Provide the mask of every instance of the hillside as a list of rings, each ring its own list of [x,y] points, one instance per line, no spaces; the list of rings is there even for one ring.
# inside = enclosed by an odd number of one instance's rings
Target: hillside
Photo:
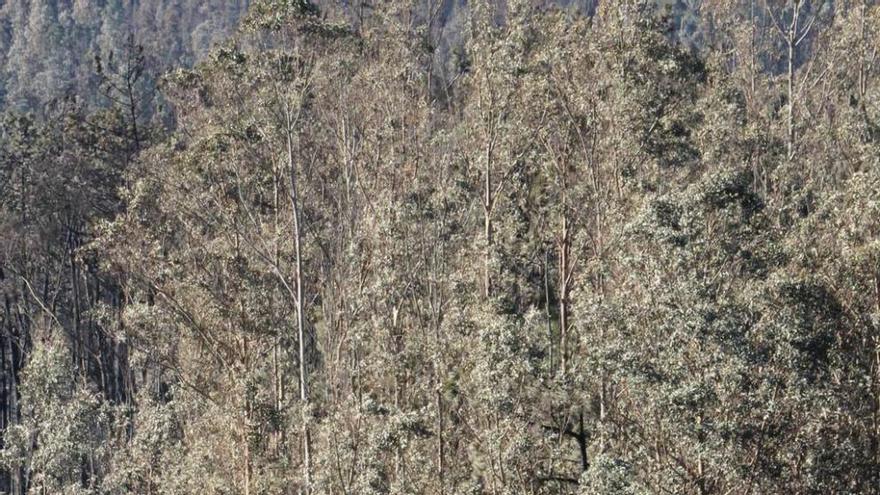
[[[799,495],[880,494],[880,4],[864,1],[464,2],[323,2],[258,0],[246,4],[140,1],[3,3],[6,95],[0,137],[0,493],[22,494],[267,494]]]
[[[119,52],[131,35],[136,43],[143,46],[153,72],[158,73],[177,66],[189,66],[208,53],[211,47],[234,32],[250,1],[246,0],[4,0],[0,2],[0,105],[15,108],[35,108],[52,99],[73,95],[97,102],[98,97],[94,61],[96,56]]]

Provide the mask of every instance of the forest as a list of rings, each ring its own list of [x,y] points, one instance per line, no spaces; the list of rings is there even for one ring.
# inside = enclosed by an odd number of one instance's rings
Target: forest
[[[745,495],[880,494],[880,3],[873,0],[240,0],[0,0],[0,493],[12,495],[406,495]]]

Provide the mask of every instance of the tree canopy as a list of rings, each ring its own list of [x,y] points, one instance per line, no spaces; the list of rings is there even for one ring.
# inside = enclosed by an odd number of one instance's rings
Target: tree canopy
[[[880,491],[880,59],[880,6],[871,1],[483,2],[327,2],[260,0],[252,2],[8,2],[0,8],[0,97],[5,109],[0,132],[0,493],[25,494],[741,494],[866,494]]]

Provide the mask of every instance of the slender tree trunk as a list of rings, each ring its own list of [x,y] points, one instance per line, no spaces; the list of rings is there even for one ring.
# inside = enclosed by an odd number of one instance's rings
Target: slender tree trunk
[[[9,297],[4,292],[4,327],[0,329],[3,332],[0,335],[0,376],[2,376],[2,382],[0,392],[0,406],[2,406],[2,415],[0,415],[0,431],[6,431],[10,424],[10,395],[12,379],[11,374],[11,369],[6,351],[6,343],[11,337],[11,314],[10,310]],[[0,472],[2,483],[0,486],[0,490],[5,490],[12,493],[12,474],[11,469]],[[3,272],[0,268],[0,280],[3,280]],[[5,440],[3,446],[5,449]]]
[[[133,147],[133,156],[138,154],[141,149],[141,145],[140,134],[137,123],[137,102],[135,96],[135,91],[132,85],[133,82],[127,78],[127,87],[129,103],[129,112],[131,120],[131,127]]]
[[[554,353],[553,355],[554,340],[552,328],[552,318],[550,306],[549,264],[549,252],[545,250],[544,271],[545,310],[547,322],[548,342],[548,351],[549,369],[552,375],[554,367]]]
[[[587,450],[588,442],[587,433],[585,427],[584,414],[582,409],[579,414],[579,430],[577,439],[579,450],[582,471],[587,471],[589,468],[589,459]]]
[[[75,258],[76,241],[74,232],[72,227],[68,226],[68,251],[70,278],[73,300],[73,329],[75,337],[79,343],[80,353],[79,360],[80,367],[80,372],[84,377],[88,374],[85,343],[81,325],[81,307],[77,264]]]
[[[871,389],[873,396],[874,405],[873,412],[873,430],[872,447],[874,451],[874,461],[877,466],[880,466],[880,346],[877,341],[879,337],[875,336],[873,341],[875,348],[874,357],[871,369]],[[880,311],[880,277],[875,276],[874,280],[875,292],[875,301],[877,310]]]
[[[795,19],[792,23],[789,30],[787,43],[788,47],[787,91],[788,97],[787,120],[787,144],[788,160],[794,159],[794,142],[795,138],[794,129],[794,108],[795,104],[794,85],[795,42],[795,33],[797,14],[795,12]]]
[[[17,358],[13,341],[12,326],[10,325],[9,330],[9,334],[5,340],[6,347],[3,352],[8,353],[9,365],[9,370],[8,423],[10,425],[18,424],[18,408],[17,379],[18,373]],[[17,495],[23,493],[22,467],[15,464],[11,469],[10,477],[11,479],[11,493]]]
[[[438,441],[437,462],[438,476],[440,495],[445,495],[444,464],[444,426],[442,394],[439,386],[436,392],[436,405],[438,413]]]
[[[706,484],[703,455],[700,450],[697,454],[697,482],[699,495],[706,495]],[[698,437],[699,445],[702,447],[704,440],[702,430],[702,416],[697,416]]]
[[[280,195],[281,185],[283,178],[283,169],[277,160],[273,160],[273,229],[274,233],[273,254],[273,261],[276,267],[280,267],[280,223],[281,199]],[[280,413],[285,400],[284,393],[284,381],[281,377],[281,372],[279,363],[282,341],[280,334],[275,337],[273,345],[273,389],[275,400],[275,406],[276,412]],[[284,435],[283,429],[279,429],[274,435],[276,453],[283,443]]]
[[[485,215],[484,224],[484,234],[486,245],[484,256],[484,299],[489,299],[491,292],[491,273],[490,275],[492,240],[492,225],[489,211],[487,210]]]
[[[880,345],[877,345],[875,338],[875,349],[871,377],[874,404],[873,419],[873,431],[872,447],[874,451],[874,462],[876,466],[880,467]]]
[[[491,256],[493,240],[492,223],[491,217],[493,208],[493,197],[492,190],[493,184],[491,179],[492,165],[492,150],[490,143],[486,150],[486,159],[484,183],[484,239],[486,244],[484,254],[484,268],[483,293],[484,299],[488,300],[491,294]]]
[[[567,372],[568,340],[569,323],[568,319],[569,307],[569,277],[570,234],[568,228],[567,214],[563,214],[562,221],[562,230],[559,248],[560,263],[559,270],[559,315],[560,337],[560,363],[561,371],[564,376]]]
[[[393,348],[397,356],[402,355],[403,350],[402,345],[402,336],[398,327],[398,309],[395,305],[392,310],[392,315],[391,330],[393,342]],[[395,367],[393,371],[394,377],[394,408],[399,411],[402,410],[402,384],[401,371],[399,367]],[[403,460],[401,445],[399,444],[395,445],[394,478],[396,482],[400,483]]]
[[[299,201],[296,168],[293,155],[293,142],[291,117],[288,109],[286,113],[287,119],[287,141],[288,163],[290,179],[290,193],[292,209],[295,257],[296,313],[296,321],[298,337],[299,375],[300,400],[308,412],[309,403],[309,393],[306,361],[304,309],[302,264],[302,234],[300,226],[300,206]],[[303,459],[304,493],[308,495],[311,487],[311,440],[307,417],[304,414],[302,429],[302,451]]]
[[[859,58],[858,67],[858,79],[857,83],[859,100],[860,105],[864,105],[864,98],[867,90],[865,65],[867,42],[867,21],[866,17],[868,6],[867,0],[863,0],[860,10],[860,49],[858,54]]]
[[[756,36],[756,23],[755,0],[750,0],[750,52],[749,56],[750,62],[750,67],[749,74],[750,80],[751,98],[755,99],[756,89],[757,59],[757,51],[756,47],[757,43]]]

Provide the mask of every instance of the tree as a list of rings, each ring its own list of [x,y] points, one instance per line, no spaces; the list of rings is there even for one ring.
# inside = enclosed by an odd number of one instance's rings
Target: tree
[[[811,2],[804,0],[798,0],[793,2],[787,2],[783,8],[774,7],[770,2],[765,2],[766,11],[772,22],[772,26],[784,44],[786,51],[785,61],[786,107],[786,144],[789,162],[795,158],[797,151],[797,106],[802,94],[806,79],[799,84],[797,80],[797,69],[801,62],[799,49],[804,42],[808,40],[820,12],[823,2]],[[809,64],[806,69],[812,69]]]
[[[18,40],[20,24],[72,27],[60,43],[80,57],[131,31],[126,49],[98,58],[102,102],[74,89],[31,114],[10,112],[0,127],[0,490],[15,493],[223,493],[635,494],[872,493],[880,459],[877,207],[877,7],[871,2],[644,1],[610,2],[447,2],[314,4],[297,0],[259,0],[227,43],[207,49],[247,2],[173,2],[40,3],[37,10],[12,1],[0,8],[0,48],[54,46],[48,37]],[[154,96],[149,47],[170,28],[193,35],[168,37],[170,58],[202,61],[164,75]],[[41,99],[12,83],[14,97]],[[62,71],[79,74],[79,62],[72,57]]]
[[[49,330],[44,330],[22,374],[20,387],[21,399],[21,422],[8,428],[4,440],[4,448],[0,453],[5,469],[23,472],[22,493],[58,493],[71,494],[88,493],[100,484],[102,460],[106,453],[103,448],[109,432],[109,413],[93,389],[75,379],[77,374],[65,342]]]

